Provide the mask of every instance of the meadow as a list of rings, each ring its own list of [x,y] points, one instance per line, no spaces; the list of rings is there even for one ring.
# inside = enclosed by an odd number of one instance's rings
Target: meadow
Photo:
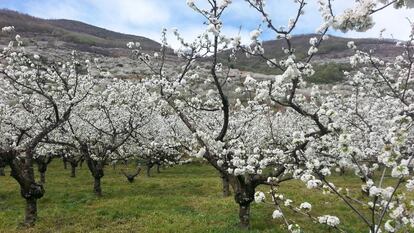
[[[154,170],[151,177],[147,177],[142,174],[132,183],[128,183],[126,179],[121,175],[120,171],[127,168],[120,165],[115,169],[108,167],[102,184],[103,192],[103,197],[99,198],[92,193],[93,180],[85,165],[79,169],[76,178],[69,178],[70,170],[64,170],[61,160],[56,160],[51,164],[46,176],[46,194],[39,202],[39,218],[35,227],[29,229],[18,226],[23,219],[24,202],[20,195],[18,184],[8,174],[10,169],[6,169],[7,176],[0,177],[0,232],[8,233],[19,232],[158,232],[219,232],[226,233],[247,232],[238,228],[238,207],[232,197],[223,198],[221,192],[221,182],[217,173],[212,167],[204,164],[189,164],[165,169],[158,173]],[[280,192],[292,200],[297,206],[303,201],[308,201],[314,206],[311,213],[315,216],[325,214],[334,213],[342,220],[340,225],[346,232],[367,232],[362,224],[335,195],[322,195],[320,191],[309,190],[301,183],[296,180],[281,184]],[[268,203],[260,204],[252,203],[250,232],[287,232],[281,219],[272,219],[271,215],[274,209],[268,199]],[[323,225],[314,224],[306,217],[295,216],[295,219],[305,232],[337,232]],[[357,195],[363,195],[358,191],[361,183],[351,175],[333,176],[333,180],[337,186],[343,184],[356,190]],[[258,189],[267,192],[269,188],[261,185]],[[294,214],[288,211],[285,213]]]

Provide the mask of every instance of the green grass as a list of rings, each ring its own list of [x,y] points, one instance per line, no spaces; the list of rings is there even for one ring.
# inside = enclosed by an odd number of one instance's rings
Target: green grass
[[[337,63],[330,62],[328,63],[316,65],[314,67],[315,71],[314,75],[306,79],[307,82],[318,84],[330,84],[339,83],[343,82],[345,77],[344,75],[344,71],[351,71],[351,69],[350,65]]]
[[[85,166],[78,171],[77,178],[69,178],[70,170],[64,170],[61,161],[56,161],[51,164],[47,175],[46,194],[39,202],[39,218],[36,226],[31,229],[20,228],[19,224],[23,218],[24,202],[19,193],[18,185],[10,176],[0,177],[0,232],[142,232],[244,232],[236,226],[238,222],[238,208],[232,197],[223,198],[221,194],[221,183],[215,170],[209,166],[197,164],[178,166],[164,170],[159,174],[153,173],[153,177],[147,178],[140,175],[132,185],[119,173],[121,166],[114,170],[110,167],[106,167],[106,174],[102,181],[103,197],[99,198],[95,197],[91,190],[93,180]],[[342,227],[349,232],[367,232],[360,221],[354,216],[346,206],[333,195],[322,195],[319,191],[307,190],[300,182],[291,182],[282,184],[281,191],[285,196],[294,200],[298,206],[302,200],[310,202],[315,207],[312,211],[316,216],[324,214],[335,214],[340,218]],[[274,209],[270,204],[258,204],[252,203],[252,228],[250,232],[286,232],[281,220],[274,220],[270,217]],[[312,224],[307,218],[295,216],[296,222],[302,226],[306,232],[336,232],[324,226]],[[337,184],[347,183],[357,191],[361,183],[356,179],[345,176],[333,178]],[[267,192],[268,187],[263,186],[258,188]]]

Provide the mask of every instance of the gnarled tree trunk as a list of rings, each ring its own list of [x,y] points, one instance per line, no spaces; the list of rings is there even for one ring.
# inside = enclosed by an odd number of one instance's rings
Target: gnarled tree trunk
[[[67,159],[71,167],[71,173],[70,177],[74,178],[75,176],[76,178],[76,168],[78,167],[79,163],[82,158],[72,157],[70,157]]]
[[[31,150],[26,151],[26,155],[25,159],[17,159],[18,152],[14,151],[8,151],[3,155],[8,158],[8,164],[11,169],[11,176],[18,182],[20,186],[21,196],[26,200],[26,204],[24,224],[26,226],[32,226],[35,224],[37,217],[37,200],[43,197],[45,191],[42,184],[36,183],[34,174],[33,163],[33,155]]]
[[[46,182],[46,178],[45,174],[47,169],[47,164],[43,163],[36,162],[38,163],[38,169],[40,176],[40,183],[44,185]]]
[[[65,171],[67,168],[67,160],[64,156],[62,159],[63,161]]]
[[[99,197],[102,196],[101,180],[101,178],[99,177],[94,177],[94,191],[95,195]]]
[[[46,175],[45,175],[49,164],[51,163],[52,159],[52,157],[39,157],[35,159],[36,164],[37,162],[38,167],[38,171],[40,174],[40,183],[44,185],[46,182]]]
[[[245,205],[239,204],[239,219],[240,221],[239,226],[242,228],[250,228],[250,203],[246,204],[243,204]]]
[[[79,165],[72,163],[71,164],[71,173],[70,177],[75,178],[76,176],[76,167]]]
[[[230,186],[230,181],[228,177],[229,176],[225,174],[221,174],[222,185],[223,197],[229,197],[231,195]]]
[[[26,226],[33,226],[37,219],[37,199],[33,198],[28,198],[30,199],[26,199],[25,215],[25,219],[24,222]]]
[[[146,171],[147,177],[148,177],[152,176],[150,175],[150,171],[153,166],[153,164],[151,163],[147,163],[147,170]]]
[[[105,161],[96,161],[91,158],[88,155],[86,160],[87,164],[92,176],[94,177],[94,184],[93,191],[95,194],[95,195],[99,197],[102,196],[101,179],[104,175],[104,169]]]
[[[258,185],[249,178],[251,177],[227,175],[230,181],[231,181],[234,189],[234,195],[236,203],[239,205],[239,227],[246,229],[250,228],[250,205],[254,200],[255,189]]]
[[[34,160],[37,164],[37,170],[39,171],[40,175],[40,182],[41,184],[45,184],[46,182],[46,174],[47,168],[52,161],[52,157],[51,155],[45,156],[47,157],[41,156],[34,159]]]
[[[40,172],[40,182],[41,184],[45,184],[46,183],[46,179],[45,172]]]

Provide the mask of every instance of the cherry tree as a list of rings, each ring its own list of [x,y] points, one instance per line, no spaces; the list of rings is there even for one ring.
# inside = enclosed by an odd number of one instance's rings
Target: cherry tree
[[[37,202],[44,194],[44,186],[36,181],[33,165],[36,157],[36,150],[44,138],[68,120],[75,107],[84,100],[94,85],[95,80],[86,72],[82,68],[81,63],[77,61],[75,55],[67,62],[48,61],[37,54],[26,52],[19,34],[0,53],[1,60],[0,71],[0,129],[1,135],[0,139],[1,165],[8,165],[11,169],[11,175],[19,184],[22,197],[26,200],[26,210],[24,224],[29,226],[35,223],[37,216]],[[13,31],[6,28],[2,31]]]
[[[80,158],[85,158],[88,167],[94,179],[94,193],[98,196],[102,196],[101,180],[104,175],[104,170],[105,166],[114,161],[128,159],[129,155],[124,151],[122,146],[129,141],[135,132],[148,123],[152,114],[154,105],[156,98],[148,92],[142,84],[133,81],[116,79],[114,80],[107,80],[96,87],[97,93],[89,96],[73,113],[72,117],[68,121],[63,127],[65,134],[58,133],[50,138],[49,143],[66,146],[72,154],[77,163]]]
[[[140,166],[139,168],[138,166],[137,169],[134,173],[130,174],[127,173],[123,170],[121,171],[123,175],[127,178],[128,182],[133,183],[135,179],[135,176],[136,178],[139,174],[141,170]]]
[[[388,7],[414,7],[413,0],[358,0],[352,8],[336,13],[331,0],[318,0],[318,6],[323,22],[317,30],[317,35],[310,39],[308,54],[303,58],[297,56],[292,37],[307,7],[307,0],[295,0],[297,12],[284,28],[275,26],[263,0],[245,0],[245,5],[257,11],[265,26],[284,42],[284,57],[276,59],[267,56],[260,38],[263,28],[251,31],[251,43],[243,46],[240,36],[227,37],[222,33],[224,13],[231,4],[231,0],[211,0],[203,1],[187,0],[188,6],[205,19],[206,29],[192,42],[186,41],[175,28],[172,32],[181,45],[175,51],[182,66],[172,67],[166,63],[168,45],[166,29],[162,33],[162,44],[160,52],[149,54],[143,53],[139,43],[131,42],[127,44],[136,59],[148,67],[152,74],[141,83],[130,80],[102,78],[97,81],[91,74],[91,62],[86,61],[84,70],[74,54],[69,62],[50,62],[38,55],[26,52],[18,35],[1,53],[0,84],[0,168],[10,166],[12,175],[20,185],[22,197],[27,201],[25,224],[33,225],[37,216],[37,200],[44,195],[43,179],[38,183],[35,179],[33,165],[37,160],[43,178],[51,154],[66,149],[66,159],[73,162],[72,173],[81,159],[85,159],[94,181],[94,193],[102,196],[101,182],[106,164],[122,160],[145,159],[149,169],[155,165],[182,163],[186,154],[207,160],[218,172],[222,178],[224,195],[229,195],[229,184],[233,187],[235,201],[239,206],[240,227],[250,227],[250,206],[253,201],[264,202],[266,195],[255,190],[260,185],[269,185],[271,200],[275,208],[272,217],[281,219],[290,232],[301,232],[301,227],[292,219],[287,218],[285,212],[289,211],[309,217],[311,221],[344,232],[340,218],[334,213],[312,213],[312,203],[304,202],[295,206],[292,201],[280,193],[278,187],[285,181],[296,179],[303,181],[307,188],[321,191],[326,195],[336,195],[367,227],[370,232],[410,230],[414,224],[412,205],[405,191],[414,191],[413,164],[413,123],[414,109],[412,85],[414,30],[408,41],[398,44],[406,50],[392,62],[375,57],[375,51],[362,51],[352,41],[347,45],[356,52],[349,60],[355,70],[346,74],[348,84],[328,90],[306,82],[315,72],[311,63],[323,42],[330,38],[326,35],[330,29],[345,31],[351,30],[364,31],[375,25],[371,15]],[[241,87],[230,77],[230,69],[220,63],[220,56],[229,50],[229,62],[237,62],[237,52],[257,57],[280,73],[271,80],[258,81],[248,74]],[[364,197],[357,197],[352,189],[335,185],[330,177],[335,169],[350,170],[361,180]],[[13,27],[2,28],[2,33],[13,32]],[[394,186],[384,187],[391,182],[395,182]]]
[[[153,55],[142,53],[138,45],[132,42],[127,45],[132,48],[137,59],[148,66],[153,72],[151,79],[155,88],[159,90],[162,99],[181,120],[192,134],[194,142],[192,148],[197,156],[203,157],[225,177],[234,187],[236,201],[240,207],[240,222],[243,227],[249,227],[250,204],[255,198],[255,188],[261,184],[270,184],[273,196],[277,187],[283,181],[295,178],[303,180],[310,189],[324,186],[338,195],[367,225],[371,231],[378,231],[375,222],[370,222],[343,197],[325,177],[329,176],[331,168],[340,164],[348,167],[350,163],[358,167],[355,160],[342,158],[331,153],[339,148],[336,142],[347,139],[345,132],[353,132],[344,121],[355,119],[343,117],[335,107],[344,105],[352,96],[341,95],[341,92],[320,90],[318,86],[308,84],[306,79],[314,74],[311,62],[321,44],[330,37],[325,34],[332,28],[343,31],[352,30],[365,31],[374,24],[371,15],[389,6],[404,7],[411,7],[412,1],[357,1],[356,5],[340,14],[334,15],[331,1],[318,1],[323,23],[317,30],[318,35],[310,39],[308,55],[303,59],[296,58],[294,45],[291,40],[291,35],[304,14],[306,1],[294,1],[297,6],[297,14],[290,20],[288,27],[277,27],[273,25],[271,17],[266,11],[264,1],[246,1],[249,6],[257,10],[263,19],[264,24],[282,40],[286,42],[286,47],[282,48],[286,56],[279,61],[266,57],[260,38],[261,30],[254,30],[251,34],[251,44],[247,46],[241,45],[241,37],[227,38],[220,32],[223,26],[221,16],[232,1],[208,1],[199,4],[191,0],[186,3],[206,19],[207,30],[192,43],[186,42],[175,29],[174,33],[181,46],[176,52],[183,62],[183,66],[177,71],[168,71],[164,64],[165,50],[168,45],[164,35],[160,56],[157,52]],[[241,92],[254,93],[245,105],[237,101],[231,102],[225,92],[223,87],[231,82],[228,71],[218,61],[219,53],[229,48],[263,59],[267,64],[282,73],[269,81],[257,81],[248,76]],[[338,226],[339,218],[327,215],[318,217],[320,223],[341,230]],[[300,232],[300,226],[285,219],[286,227],[292,232]],[[198,67],[196,62],[205,57],[210,62],[208,70]],[[261,133],[267,135],[273,143],[257,140],[264,137],[255,137]],[[274,216],[283,216],[275,195],[273,199],[278,209]],[[248,130],[244,133],[233,133],[241,126]],[[271,174],[264,175],[263,170],[268,167],[272,169]],[[268,114],[268,124],[260,125]],[[248,118],[237,118],[247,111]],[[255,122],[254,127],[249,127],[248,122]],[[301,206],[305,209],[310,206],[305,204]],[[280,126],[274,123],[283,122]],[[261,112],[255,116],[253,112]],[[278,131],[286,132],[280,135]],[[381,216],[378,224],[382,223]]]
[[[65,149],[63,149],[61,158],[63,159],[65,163],[69,163],[71,170],[70,177],[75,178],[76,176],[76,170],[79,165],[85,160],[84,156],[77,150],[72,147],[65,147]]]
[[[249,228],[250,204],[254,199],[255,188],[261,184],[266,184],[268,175],[261,175],[262,169],[268,164],[251,164],[247,167],[243,167],[250,155],[260,157],[259,151],[245,152],[244,148],[251,149],[247,145],[248,141],[253,144],[255,140],[246,135],[255,135],[249,133],[253,126],[252,122],[269,108],[250,103],[245,106],[238,100],[234,102],[234,109],[230,107],[230,102],[223,89],[233,82],[229,77],[229,70],[218,63],[218,54],[228,48],[233,44],[238,44],[240,38],[230,39],[223,36],[220,31],[221,25],[220,17],[231,1],[209,1],[210,9],[205,10],[197,7],[193,1],[188,1],[189,5],[207,19],[208,28],[192,43],[186,42],[180,35],[177,29],[173,33],[183,46],[175,51],[180,58],[184,65],[178,70],[170,69],[165,63],[165,52],[168,45],[166,39],[166,30],[163,31],[162,47],[160,52],[153,55],[142,53],[140,46],[132,42],[127,44],[133,51],[134,56],[141,62],[149,67],[153,74],[147,81],[160,94],[162,103],[173,113],[177,116],[190,134],[191,143],[188,148],[194,156],[206,159],[220,173],[224,183],[224,190],[230,183],[234,188],[235,200],[240,207],[240,226]],[[211,61],[207,70],[198,66],[196,62],[206,58]],[[263,152],[267,158],[271,155],[280,153],[280,150],[267,150]],[[276,177],[282,174],[284,169],[275,169],[269,176]],[[256,163],[257,159],[252,159],[252,163]]]
[[[55,156],[50,152],[48,152],[44,154],[40,154],[37,152],[34,157],[34,160],[38,167],[38,171],[40,175],[40,183],[44,185],[45,185],[46,181],[46,173],[48,166],[52,161]]]
[[[165,106],[161,105],[156,110],[156,112],[150,122],[143,127],[140,132],[136,131],[133,136],[133,139],[125,146],[125,150],[133,156],[131,157],[139,162],[145,163],[147,176],[150,177],[150,170],[156,165],[157,173],[160,173],[160,167],[172,166],[177,164],[181,165],[192,161],[187,156],[190,151],[191,144],[188,139],[191,135],[179,119],[167,112]]]
[[[380,232],[382,228],[390,232],[410,228],[412,213],[406,207],[404,195],[397,195],[398,189],[409,175],[412,157],[412,127],[410,112],[411,88],[410,84],[412,65],[409,58],[411,41],[405,43],[406,52],[393,63],[381,60],[372,56],[372,51],[367,52],[357,51],[350,61],[356,70],[347,74],[353,91],[341,90],[337,87],[329,91],[320,90],[317,86],[310,86],[311,92],[309,97],[305,96],[303,91],[308,86],[305,79],[314,73],[310,62],[322,42],[327,39],[325,35],[329,28],[362,31],[369,29],[373,24],[371,15],[389,6],[402,7],[412,7],[412,1],[358,1],[356,7],[345,10],[342,14],[334,15],[331,1],[319,1],[321,15],[325,21],[319,29],[319,37],[311,38],[308,55],[303,62],[295,56],[294,46],[290,39],[290,34],[298,23],[306,5],[306,1],[297,1],[298,7],[297,17],[291,20],[287,29],[274,27],[271,18],[266,12],[264,1],[248,1],[263,17],[269,28],[286,41],[287,47],[285,51],[287,58],[280,61],[266,57],[259,38],[260,30],[252,33],[252,45],[239,48],[249,55],[261,57],[271,66],[282,71],[283,75],[277,75],[274,81],[257,82],[249,81],[256,87],[256,100],[266,100],[289,109],[304,119],[293,128],[291,143],[285,144],[285,152],[294,151],[285,163],[286,171],[304,182],[309,189],[321,189],[324,193],[337,195],[366,226],[370,232]],[[286,218],[282,208],[310,217],[312,221],[343,231],[339,226],[340,220],[337,216],[327,215],[316,217],[310,214],[311,204],[306,202],[294,208],[291,200],[277,193],[278,179],[272,177],[271,195],[276,208],[272,218],[281,218],[290,232],[301,232],[300,226]],[[356,175],[364,182],[362,189],[368,196],[368,200],[357,200],[348,187],[337,187],[328,178],[331,174],[331,170],[338,167],[354,170]],[[387,169],[391,170],[391,176],[397,180],[394,186],[384,187],[384,179]],[[360,208],[370,208],[370,215],[366,215]],[[351,42],[347,44],[351,49],[356,49],[355,43]],[[259,201],[264,198],[264,193],[257,193]],[[381,171],[378,179],[375,175],[375,171]],[[385,221],[387,212],[390,219]],[[267,91],[268,95],[263,95]]]

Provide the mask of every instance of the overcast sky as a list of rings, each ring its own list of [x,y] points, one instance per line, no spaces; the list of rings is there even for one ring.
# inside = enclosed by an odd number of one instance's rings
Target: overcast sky
[[[119,32],[143,36],[159,41],[161,29],[164,27],[168,29],[175,27],[187,38],[193,38],[204,29],[202,25],[203,19],[186,5],[186,0],[0,0],[0,8],[7,8],[42,18],[53,19],[67,19],[78,20],[90,24]],[[398,39],[407,39],[410,29],[407,17],[414,21],[414,10],[395,10],[391,7],[374,15],[377,25],[367,32],[361,33],[353,32],[345,34],[331,30],[330,34],[348,37],[378,37],[380,30],[385,28],[384,37],[392,37]],[[258,14],[242,0],[233,0],[233,3],[224,16],[224,32],[229,35],[234,35],[240,33],[247,41],[249,32],[257,28],[261,20]],[[286,25],[289,18],[293,17],[295,13],[295,5],[292,0],[267,0],[267,10],[271,15],[275,25]],[[317,0],[308,0],[309,4],[305,8],[305,15],[294,34],[314,33],[321,21],[316,4]],[[349,6],[354,1],[348,0],[334,0],[335,11],[339,12]],[[274,34],[264,33],[263,39],[273,39]],[[201,2],[206,0],[195,0]],[[171,40],[172,45],[176,44]]]

